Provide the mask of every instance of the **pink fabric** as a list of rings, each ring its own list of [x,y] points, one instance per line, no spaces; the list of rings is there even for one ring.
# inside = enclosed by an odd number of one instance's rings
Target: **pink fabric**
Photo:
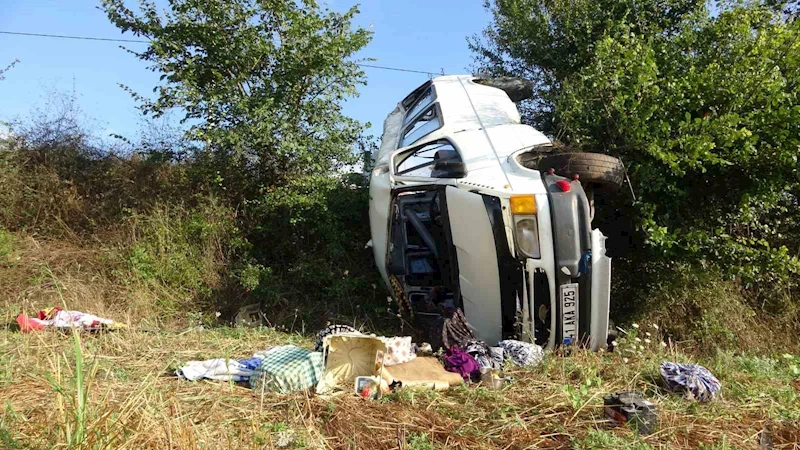
[[[386,353],[384,356],[384,365],[389,366],[396,365],[411,361],[416,358],[416,354],[412,351],[412,338],[408,336],[406,337],[399,337],[385,338],[384,342],[387,348]]]

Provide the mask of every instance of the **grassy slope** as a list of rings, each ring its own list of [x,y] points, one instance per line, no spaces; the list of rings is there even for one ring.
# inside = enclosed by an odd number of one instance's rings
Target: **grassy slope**
[[[789,355],[719,353],[705,357],[681,345],[661,347],[658,330],[647,325],[631,331],[614,354],[549,355],[545,365],[531,369],[508,368],[507,374],[516,380],[497,392],[481,387],[458,388],[445,392],[399,391],[378,402],[363,401],[350,395],[323,397],[305,394],[261,396],[244,387],[223,383],[179,381],[168,374],[184,360],[218,357],[243,358],[266,346],[289,343],[310,346],[308,337],[266,329],[216,329],[182,331],[187,323],[158,321],[154,305],[162,294],[133,283],[121,283],[96,252],[62,244],[4,238],[0,243],[0,315],[9,322],[21,308],[30,312],[59,302],[127,322],[134,328],[157,327],[165,331],[151,332],[129,330],[99,335],[75,335],[57,332],[21,334],[7,328],[0,329],[0,448],[273,448],[286,439],[296,448],[401,448],[418,450],[436,448],[691,448],[758,448],[765,428],[777,448],[795,448],[800,438],[800,358]],[[661,432],[642,439],[627,429],[613,428],[603,420],[601,406],[604,393],[625,389],[641,390],[661,408]],[[657,367],[662,360],[693,361],[706,365],[723,381],[723,397],[705,406],[659,389]]]

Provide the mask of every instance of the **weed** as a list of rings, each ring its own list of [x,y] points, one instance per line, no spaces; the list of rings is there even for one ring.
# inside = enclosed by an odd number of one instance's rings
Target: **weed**
[[[646,443],[639,440],[633,435],[622,436],[610,431],[594,430],[590,430],[586,437],[582,439],[573,439],[573,445],[576,450],[597,450],[618,449],[641,450],[652,450],[652,447]]]
[[[408,446],[407,449],[410,450],[434,450],[434,445],[430,442],[428,434],[422,433],[415,433],[413,432],[408,434],[407,441]]]
[[[0,443],[3,449],[14,450],[23,448],[21,444],[13,438],[11,433],[6,427],[2,421],[0,421]]]
[[[591,400],[596,394],[593,390],[600,387],[602,383],[602,381],[595,373],[590,376],[586,377],[576,386],[572,385],[567,385],[563,387],[563,390],[566,395],[571,406],[574,410],[578,410]]]
[[[396,402],[405,403],[410,405],[414,405],[422,403],[428,404],[434,401],[440,397],[439,392],[428,388],[412,387],[403,387],[392,392],[382,397],[382,403]]]
[[[2,228],[0,228],[0,258],[6,258],[10,256],[14,250],[15,239],[13,234],[9,232]]]
[[[738,450],[742,448],[738,446],[732,445],[729,443],[724,441],[720,443],[708,444],[700,443],[698,446],[698,450]]]

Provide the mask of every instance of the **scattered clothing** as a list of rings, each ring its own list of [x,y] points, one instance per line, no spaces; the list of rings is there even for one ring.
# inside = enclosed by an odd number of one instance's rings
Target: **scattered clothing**
[[[263,360],[263,357],[254,357],[252,358],[246,359],[238,361],[240,365],[248,370],[254,371],[259,367]]]
[[[125,328],[124,324],[114,322],[113,320],[78,311],[71,311],[56,307],[40,310],[35,318],[30,317],[23,313],[16,318],[22,332],[27,332],[41,330],[52,327],[63,329],[80,328],[85,330],[114,329]]]
[[[446,371],[458,373],[465,381],[474,380],[478,380],[480,377],[480,366],[473,356],[465,352],[456,346],[451,346],[442,357]]]
[[[514,340],[503,340],[498,343],[498,347],[503,349],[504,357],[519,366],[526,367],[535,366],[541,363],[544,357],[544,350],[540,346],[531,343]]]
[[[497,370],[502,369],[503,364],[505,360],[505,350],[501,347],[489,347],[489,351],[491,360],[492,360],[492,364],[498,366]]]
[[[276,346],[255,353],[252,358],[240,360],[234,360],[222,358],[218,358],[201,361],[190,361],[176,371],[176,375],[182,378],[192,381],[203,379],[208,379],[222,381],[227,381],[246,382],[255,372],[262,363],[265,357],[272,353],[291,346]]]
[[[707,402],[713,400],[716,395],[721,389],[721,384],[717,378],[709,371],[705,368],[701,366],[693,364],[684,364],[669,362],[662,362],[660,366],[660,372],[663,379],[669,389],[676,392],[684,392],[688,397],[693,398],[701,402]]]
[[[466,344],[465,351],[475,358],[482,369],[495,370],[497,371],[502,370],[504,358],[504,350],[500,347],[489,347],[484,341],[477,341],[473,340]]]
[[[312,351],[294,346],[284,346],[276,350],[268,352],[255,372],[250,378],[251,387],[256,390],[283,393],[289,393],[300,390],[305,390],[313,387],[317,384],[323,373],[323,362],[322,353]]]
[[[449,348],[454,346],[463,347],[470,341],[476,340],[471,330],[471,326],[467,321],[463,312],[459,307],[452,311],[451,316],[445,319],[442,331],[442,341],[445,348]]]
[[[334,335],[349,334],[361,334],[359,331],[352,327],[347,325],[330,325],[317,333],[315,339],[315,346],[314,351],[319,352],[323,351],[324,342],[326,337]]]
[[[255,374],[255,371],[239,361],[220,358],[201,361],[189,361],[175,372],[180,377],[192,381],[196,381],[202,379],[208,379],[222,381],[248,381],[251,376]]]
[[[412,338],[407,336],[408,337],[399,337],[385,338],[383,339],[387,349],[384,358],[384,366],[392,366],[408,362],[416,358],[416,354],[412,348]]]

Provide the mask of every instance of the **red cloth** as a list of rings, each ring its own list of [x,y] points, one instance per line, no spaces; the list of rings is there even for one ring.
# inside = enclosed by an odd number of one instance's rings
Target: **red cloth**
[[[36,318],[31,318],[25,314],[21,312],[18,316],[16,320],[20,327],[20,331],[25,332],[35,331],[44,329],[47,326],[39,321],[41,320]]]
[[[58,311],[62,310],[62,308],[58,307],[52,307],[54,308],[49,308],[44,310],[40,310],[37,315],[38,319],[43,320],[45,320],[52,319]]]

